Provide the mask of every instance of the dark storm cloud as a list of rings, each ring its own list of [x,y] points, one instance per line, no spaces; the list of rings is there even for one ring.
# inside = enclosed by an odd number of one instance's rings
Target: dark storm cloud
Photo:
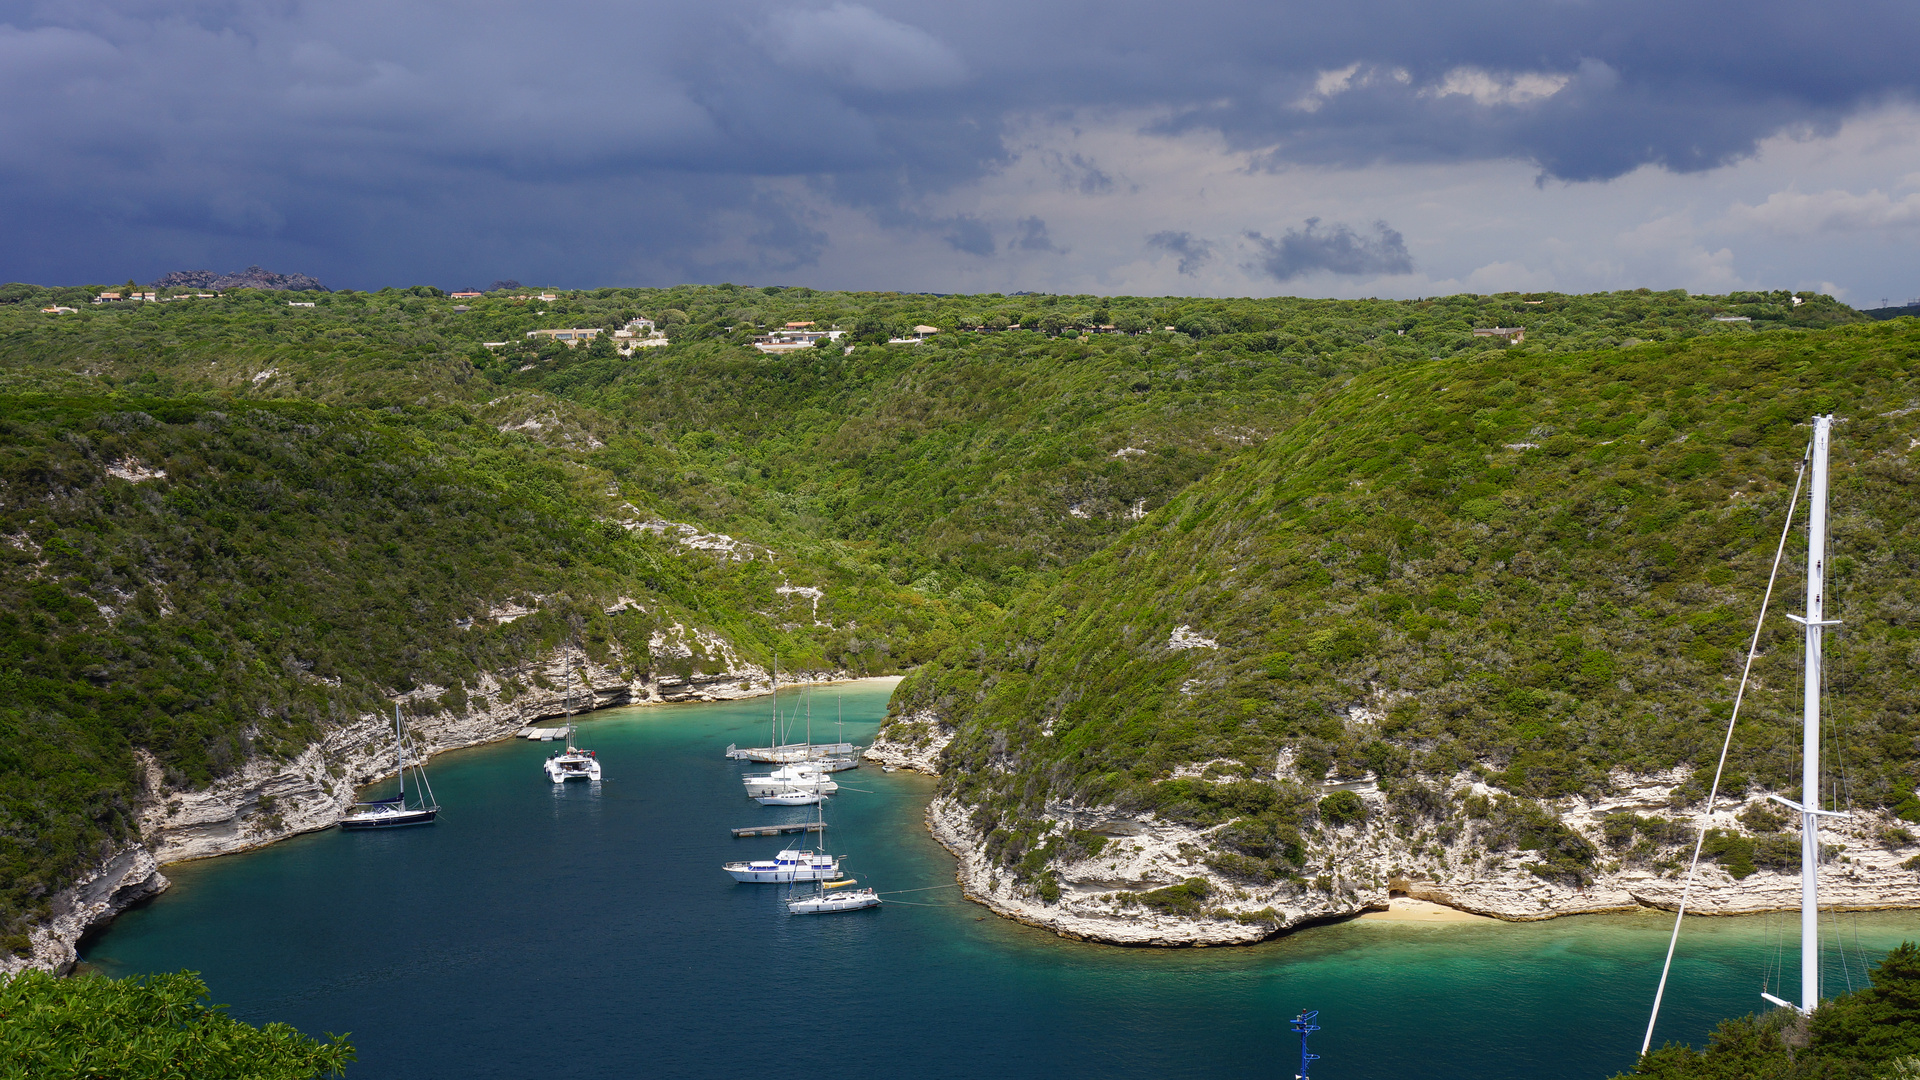
[[[541,4],[254,0],[0,3],[0,277],[64,280],[149,278],[176,267],[270,265],[350,286],[514,276],[556,284],[754,277],[813,266],[833,240],[789,200],[768,195],[768,180],[797,184],[892,227],[941,237],[965,259],[1034,250],[1022,224],[927,214],[925,199],[1003,167],[1014,155],[1003,132],[1015,118],[1071,117],[1076,109],[1147,109],[1167,131],[1214,130],[1267,166],[1521,159],[1550,179],[1600,181],[1644,165],[1691,172],[1738,160],[1773,132],[1828,130],[1861,107],[1915,96],[1920,6],[1851,0],[1814,8],[1767,0],[1734,11],[1706,3],[1357,0],[1342,6],[1233,2],[1120,6],[1073,0],[980,3],[562,0]],[[1076,157],[1058,162],[1064,185],[1091,199],[1115,186],[1104,166]]]
[[[1213,257],[1213,246],[1210,242],[1200,239],[1185,231],[1161,231],[1146,238],[1149,246],[1179,257],[1177,269],[1181,275],[1192,276]]]
[[[1061,252],[1051,239],[1045,221],[1036,216],[1031,216],[1016,223],[1017,235],[1013,243],[1023,250],[1032,251]]]
[[[1251,230],[1244,235],[1257,251],[1252,268],[1282,282],[1318,272],[1351,275],[1400,274],[1412,271],[1412,261],[1401,234],[1379,221],[1373,225],[1373,237],[1363,236],[1342,223],[1321,229],[1319,219],[1308,219],[1303,229],[1289,229],[1277,240]]]

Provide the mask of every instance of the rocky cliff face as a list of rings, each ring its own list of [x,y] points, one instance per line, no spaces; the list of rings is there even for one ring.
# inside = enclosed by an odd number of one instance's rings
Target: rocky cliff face
[[[54,898],[52,918],[31,931],[28,956],[0,955],[0,974],[30,967],[64,971],[74,966],[81,937],[128,907],[168,888],[160,865],[258,848],[289,836],[332,827],[352,802],[358,788],[393,773],[392,716],[364,716],[286,760],[257,758],[200,791],[168,790],[157,767],[149,763],[140,819],[141,840],[115,850],[92,873]],[[727,700],[767,694],[773,689],[769,672],[738,660],[722,641],[702,640],[707,655],[725,658],[723,670],[678,676],[649,673],[630,680],[614,667],[600,667],[576,653],[558,654],[513,670],[488,673],[470,688],[470,701],[486,700],[487,707],[414,713],[411,708],[439,700],[447,688],[424,685],[400,698],[414,744],[429,755],[512,737],[531,725],[568,715],[568,671],[575,674],[571,713],[631,705]],[[782,683],[839,681],[852,677],[846,672],[782,672]],[[655,655],[674,655],[675,641],[654,642]],[[531,688],[503,702],[507,683]]]
[[[920,711],[888,723],[862,756],[881,765],[936,775],[940,772],[942,754],[955,735],[955,730],[932,711]]]
[[[1672,911],[1680,903],[1694,836],[1630,853],[1608,843],[1603,823],[1610,814],[1667,812],[1669,793],[1686,775],[1615,776],[1612,796],[1601,799],[1570,798],[1552,806],[1562,824],[1594,844],[1601,853],[1588,883],[1538,874],[1543,856],[1499,841],[1489,823],[1465,815],[1415,828],[1392,824],[1376,783],[1366,780],[1327,785],[1328,790],[1354,790],[1368,810],[1366,821],[1324,830],[1311,844],[1303,882],[1250,880],[1209,866],[1221,826],[1204,827],[1120,813],[1109,807],[1049,806],[1046,816],[1056,836],[1076,835],[1086,856],[1053,864],[1057,894],[1050,896],[989,856],[989,839],[959,803],[943,796],[928,806],[930,832],[959,859],[958,877],[966,895],[1002,915],[1071,938],[1129,945],[1200,946],[1254,943],[1298,927],[1384,908],[1395,893],[1509,921],[1654,908]],[[1920,907],[1920,874],[1904,865],[1920,847],[1885,813],[1857,810],[1852,818],[1823,826],[1823,842],[1835,852],[1820,874],[1822,905],[1842,911]],[[1758,870],[1738,880],[1726,868],[1703,857],[1687,902],[1690,913],[1727,915],[1793,909],[1799,904],[1799,870]],[[1750,832],[1739,815],[1765,797],[1722,801],[1706,824],[1734,835]],[[1464,773],[1453,781],[1464,799],[1493,793]],[[900,747],[876,742],[877,760],[903,759]],[[1690,827],[1697,810],[1674,815]]]

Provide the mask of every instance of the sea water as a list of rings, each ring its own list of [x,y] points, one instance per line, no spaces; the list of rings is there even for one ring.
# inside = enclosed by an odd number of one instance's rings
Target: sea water
[[[828,802],[826,843],[853,877],[889,896],[884,909],[806,918],[786,914],[782,886],[734,884],[720,864],[821,842],[800,836],[732,839],[729,827],[811,819],[813,808],[765,808],[743,797],[740,774],[768,768],[723,759],[726,744],[764,745],[772,703],[760,700],[626,709],[593,714],[580,732],[604,763],[604,783],[551,785],[539,766],[555,745],[517,740],[441,755],[430,770],[444,812],[432,827],[302,836],[253,853],[167,867],[175,887],[83,944],[84,960],[111,975],[191,969],[203,974],[214,999],[248,1022],[286,1021],[308,1033],[349,1032],[360,1057],[348,1076],[369,1078],[834,1076],[839,1080],[903,1077],[1292,1077],[1299,1050],[1286,1022],[1303,1008],[1320,1010],[1315,1078],[1603,1078],[1630,1066],[1640,1043],[1672,918],[1661,914],[1560,919],[1533,924],[1348,922],[1309,929],[1252,948],[1130,949],[1067,941],[997,917],[956,895],[952,858],[928,837],[922,815],[935,781],[869,766],[835,775],[844,790]],[[1794,916],[1689,920],[1658,1036],[1698,1044],[1717,1019],[1756,1010],[1763,978],[1797,988]],[[836,705],[852,741],[872,738],[892,686],[883,682],[811,691],[814,738],[837,739]],[[1837,916],[1832,935],[1854,960],[1920,936],[1920,914]],[[1860,966],[1835,957],[1828,989],[1861,982]],[[778,708],[791,717],[806,699],[788,690]]]

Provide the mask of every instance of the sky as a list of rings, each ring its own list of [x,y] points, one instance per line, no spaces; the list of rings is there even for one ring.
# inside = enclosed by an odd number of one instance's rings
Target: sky
[[[913,291],[1410,297],[1461,292],[1787,289],[1823,291],[1861,308],[1920,297],[1920,4],[1874,0],[1731,5],[1685,0],[1347,0],[1339,5],[1282,0],[893,2],[362,0],[0,0],[0,279],[56,284],[149,280],[174,269],[302,271],[335,288],[482,287],[500,278],[565,288],[715,282]]]

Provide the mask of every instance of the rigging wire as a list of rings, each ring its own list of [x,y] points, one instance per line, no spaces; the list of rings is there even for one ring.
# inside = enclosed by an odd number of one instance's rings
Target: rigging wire
[[[1757,655],[1765,619],[1791,530],[1799,494],[1807,472],[1812,446],[1811,441],[1800,462],[1795,485],[1758,617],[1710,790],[1696,830],[1696,841],[1685,881],[1641,1053],[1646,1054],[1650,1047],[1686,908],[1701,852],[1754,661]]]

